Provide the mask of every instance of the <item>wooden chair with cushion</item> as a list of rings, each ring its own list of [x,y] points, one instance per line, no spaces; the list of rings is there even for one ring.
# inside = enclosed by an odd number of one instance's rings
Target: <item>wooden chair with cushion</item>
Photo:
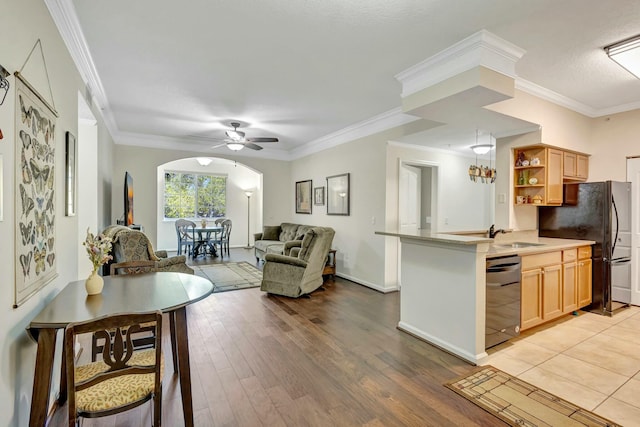
[[[162,379],[164,367],[161,348],[162,326],[162,314],[158,311],[149,313],[112,315],[88,321],[69,324],[65,329],[64,352],[64,365],[66,369],[66,382],[68,389],[69,426],[79,425],[78,417],[93,418],[106,416],[126,411],[153,399],[153,426],[160,426],[162,410]],[[75,360],[74,345],[77,335],[92,333],[107,339],[111,336],[113,330],[112,345],[103,349],[103,360],[85,365],[77,365]],[[132,342],[132,335],[140,330],[140,324],[153,323],[155,340],[153,348],[136,352]]]

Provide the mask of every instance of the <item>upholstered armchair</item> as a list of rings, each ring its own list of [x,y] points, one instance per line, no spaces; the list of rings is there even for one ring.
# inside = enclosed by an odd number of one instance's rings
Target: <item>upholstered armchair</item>
[[[124,226],[114,225],[106,228],[102,233],[106,236],[112,238],[113,242],[112,254],[114,263],[119,263],[133,261],[155,261],[152,271],[159,271],[180,272],[192,274],[195,271],[186,264],[186,255],[181,255],[172,257],[168,257],[166,251],[154,251],[153,247],[147,236],[143,233],[137,230],[133,230]],[[108,270],[103,270],[103,274],[108,274]],[[108,264],[105,268],[109,268]]]
[[[310,293],[320,287],[323,282],[322,274],[335,232],[331,227],[314,227],[306,232],[299,248],[294,248],[291,252],[297,256],[291,256],[267,253],[265,257],[265,263],[263,269],[263,279],[261,285],[261,290],[270,293],[293,297],[298,297]]]

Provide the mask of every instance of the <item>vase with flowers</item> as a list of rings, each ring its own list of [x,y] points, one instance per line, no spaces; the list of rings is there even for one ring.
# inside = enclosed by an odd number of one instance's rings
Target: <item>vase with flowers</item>
[[[94,235],[88,227],[86,238],[83,244],[93,265],[93,270],[92,272],[85,282],[85,287],[89,296],[101,293],[104,283],[102,277],[98,275],[98,269],[107,262],[112,259],[110,252],[112,249],[112,239],[102,234]]]

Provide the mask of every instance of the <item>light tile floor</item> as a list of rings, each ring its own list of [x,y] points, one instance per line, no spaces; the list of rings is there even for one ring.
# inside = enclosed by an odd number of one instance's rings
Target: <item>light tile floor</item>
[[[577,316],[568,316],[551,323],[525,332],[519,337],[488,350],[489,356],[484,362],[580,406],[628,427],[640,426],[640,307],[632,306],[617,312],[612,318],[581,311]]]

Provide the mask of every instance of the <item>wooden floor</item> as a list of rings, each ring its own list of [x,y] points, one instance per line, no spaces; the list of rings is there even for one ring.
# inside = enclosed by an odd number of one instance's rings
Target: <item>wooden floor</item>
[[[188,307],[195,422],[198,426],[483,426],[507,425],[444,387],[444,382],[471,371],[472,366],[438,349],[396,329],[399,313],[399,293],[384,294],[336,277],[334,282],[325,284],[325,291],[316,291],[308,298],[293,299],[266,295],[256,288],[214,294],[205,300]],[[179,387],[170,364],[170,346],[167,338],[164,345],[167,366],[163,387],[163,426],[183,426]],[[150,425],[150,403],[128,413],[96,420],[85,420],[83,426],[123,426]],[[236,248],[228,260],[256,262],[251,251]],[[66,406],[58,411],[51,426],[65,426]]]

